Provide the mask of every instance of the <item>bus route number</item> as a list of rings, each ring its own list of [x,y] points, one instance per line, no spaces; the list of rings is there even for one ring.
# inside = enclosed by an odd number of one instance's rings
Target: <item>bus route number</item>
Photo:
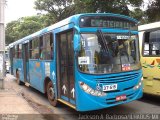
[[[103,91],[110,91],[117,90],[117,84],[113,84],[109,85],[103,85]]]

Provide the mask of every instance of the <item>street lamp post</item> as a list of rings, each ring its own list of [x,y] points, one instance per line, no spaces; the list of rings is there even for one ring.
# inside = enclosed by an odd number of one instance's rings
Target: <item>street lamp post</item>
[[[4,83],[5,69],[5,63],[4,65],[5,61],[5,35],[4,20],[4,12],[5,0],[0,0],[0,88],[3,89],[4,87]]]

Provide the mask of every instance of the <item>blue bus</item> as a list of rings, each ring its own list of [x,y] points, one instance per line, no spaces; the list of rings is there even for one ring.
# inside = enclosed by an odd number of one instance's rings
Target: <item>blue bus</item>
[[[139,54],[137,23],[135,19],[123,15],[108,13],[88,13],[86,14],[80,14],[74,15],[51,26],[50,26],[10,44],[10,50],[11,72],[17,79],[17,84],[28,84],[34,88],[47,95],[49,102],[55,107],[60,102],[65,104],[79,111],[87,111],[105,108],[122,104],[127,103],[142,97],[142,80],[143,80]]]

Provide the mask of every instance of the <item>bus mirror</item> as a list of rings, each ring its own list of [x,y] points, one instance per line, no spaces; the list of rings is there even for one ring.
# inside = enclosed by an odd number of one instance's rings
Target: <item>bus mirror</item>
[[[74,50],[79,51],[81,47],[80,46],[80,41],[79,36],[80,35],[76,34],[74,36]]]

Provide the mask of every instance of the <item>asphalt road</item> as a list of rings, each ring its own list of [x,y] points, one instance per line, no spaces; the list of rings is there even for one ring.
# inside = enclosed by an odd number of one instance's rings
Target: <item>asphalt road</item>
[[[12,78],[14,77],[10,75],[7,75],[8,78],[6,82],[5,81],[5,86],[9,88],[13,88],[18,94],[23,96],[23,97],[29,104],[31,106],[38,112],[42,115],[48,120],[48,119],[53,120],[64,120],[87,119],[95,119],[93,120],[100,119],[147,119],[160,119],[160,97],[152,96],[148,95],[144,95],[144,96],[142,99],[138,100],[125,104],[109,108],[100,110],[85,112],[78,112],[67,106],[63,104],[61,104],[57,107],[52,107],[49,103],[46,96],[41,93],[33,88],[32,87],[22,86],[17,85],[16,81]],[[36,115],[34,116],[33,114],[33,117],[36,117]]]

